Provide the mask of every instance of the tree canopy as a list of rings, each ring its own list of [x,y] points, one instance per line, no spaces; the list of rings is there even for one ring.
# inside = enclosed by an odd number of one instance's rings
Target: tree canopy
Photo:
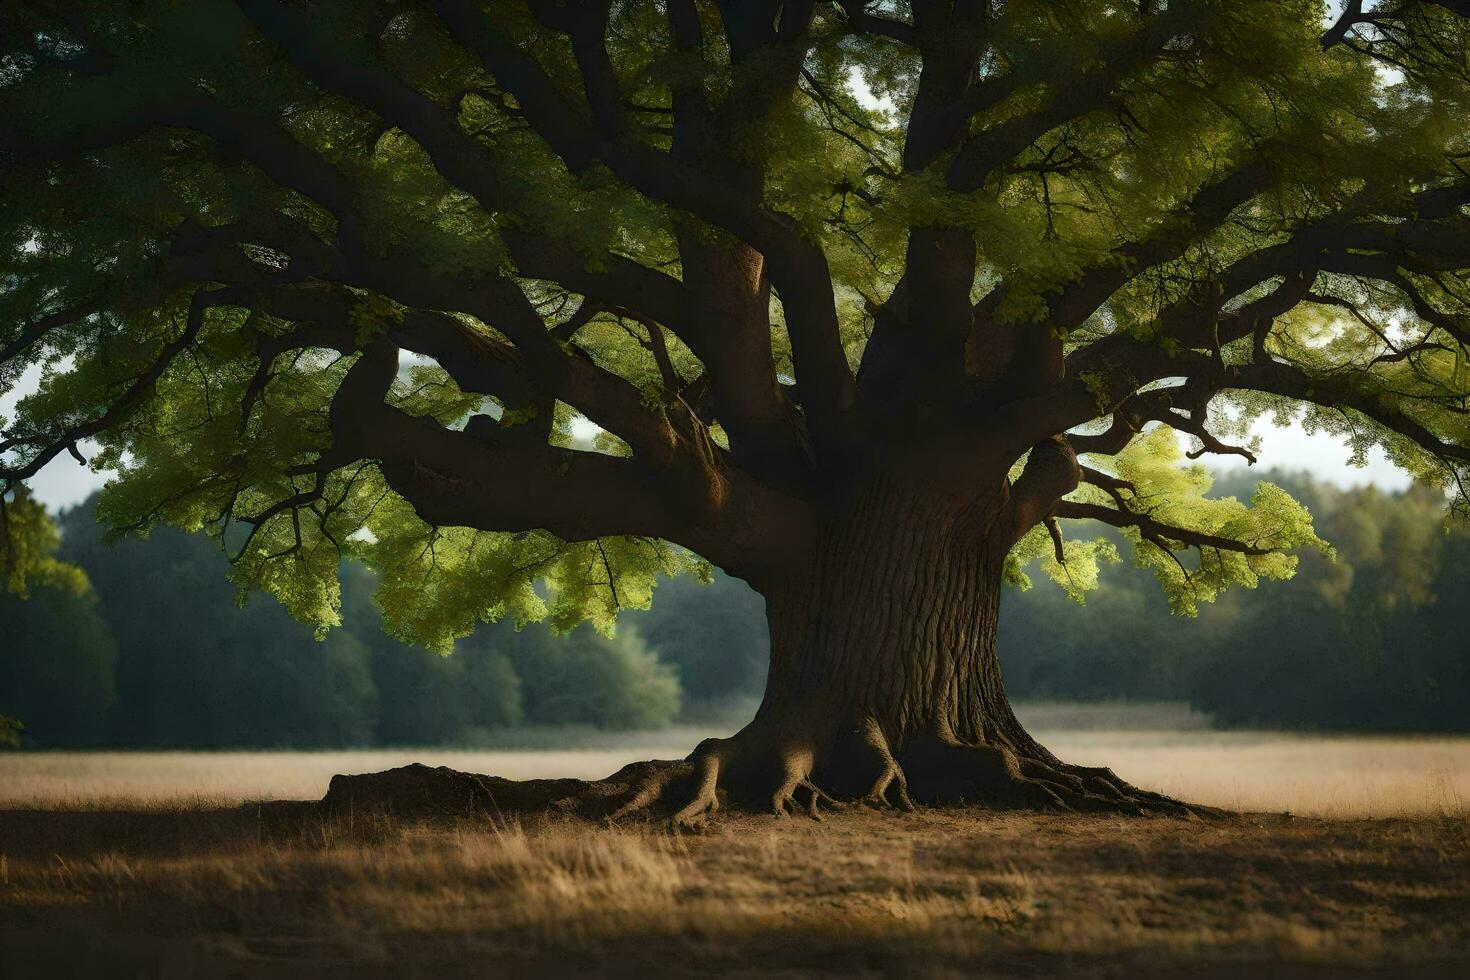
[[[646,605],[657,576],[719,565],[759,584],[806,542],[834,490],[900,464],[957,493],[990,471],[1010,474],[1005,507],[1021,560],[1038,553],[1065,588],[1086,589],[1108,547],[1063,539],[1058,519],[1114,524],[1184,612],[1228,586],[1291,574],[1297,547],[1320,546],[1304,508],[1267,484],[1245,502],[1207,497],[1201,471],[1179,458],[1178,431],[1200,452],[1252,454],[1239,440],[1253,419],[1293,414],[1461,495],[1470,452],[1470,172],[1470,24],[1457,3],[1350,4],[1339,19],[1309,0],[742,2],[383,0],[11,3],[0,14],[0,386],[39,377],[0,435],[0,487],[10,587],[46,569],[22,483],[63,452],[119,472],[101,506],[113,527],[144,532],[160,521],[215,534],[233,556],[236,582],[275,593],[296,616],[324,628],[339,620],[342,557],[362,558],[380,574],[379,602],[395,635],[439,649],[496,617],[608,626],[618,609]],[[575,442],[583,419],[598,426],[596,452]]]

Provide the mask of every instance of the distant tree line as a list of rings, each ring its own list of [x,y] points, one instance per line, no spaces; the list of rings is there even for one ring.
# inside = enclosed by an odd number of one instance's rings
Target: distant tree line
[[[1066,609],[1071,600],[1044,585],[1006,597],[999,636],[1008,683],[1019,697],[1035,699],[1186,699],[1221,725],[1351,730],[1470,731],[1470,632],[1466,628],[1470,597],[1470,532],[1445,523],[1446,499],[1423,486],[1392,494],[1370,487],[1343,491],[1300,474],[1240,472],[1216,483],[1215,495],[1247,495],[1258,478],[1281,485],[1312,510],[1319,534],[1336,547],[1335,561],[1308,551],[1294,579],[1229,593],[1191,619],[1174,616],[1147,574],[1126,564],[1104,569],[1102,587],[1088,598],[1085,610]]]
[[[768,647],[761,599],[739,581],[721,576],[709,587],[684,578],[662,584],[650,612],[626,614],[612,639],[584,627],[560,637],[539,626],[486,625],[446,657],[399,643],[381,631],[371,574],[354,566],[344,574],[344,625],[319,642],[274,602],[259,596],[238,607],[218,550],[207,539],[166,528],[147,539],[105,544],[89,504],[62,515],[62,557],[87,571],[93,595],[38,587],[27,602],[0,597],[0,713],[25,720],[25,744],[39,746],[245,747],[465,743],[517,726],[572,724],[608,729],[636,729],[728,718],[750,710],[763,685]],[[1470,730],[1470,660],[1463,614],[1470,605],[1470,533],[1443,529],[1443,497],[1425,488],[1392,495],[1371,488],[1342,491],[1299,475],[1267,474],[1312,508],[1320,533],[1338,548],[1335,562],[1308,553],[1295,580],[1228,595],[1193,619],[1174,616],[1147,572],[1124,564],[1104,568],[1102,585],[1081,610],[1049,583],[1006,595],[999,639],[1008,684],[1019,699],[1186,699],[1224,725],[1422,731]],[[1256,473],[1222,479],[1216,494],[1248,494]]]
[[[447,657],[399,643],[384,633],[371,597],[376,586],[369,572],[354,566],[344,572],[343,625],[319,641],[271,598],[256,596],[240,607],[218,548],[205,537],[162,528],[147,539],[104,543],[92,502],[61,515],[62,558],[86,570],[93,594],[39,587],[24,601],[0,594],[0,712],[24,720],[24,743],[32,746],[249,747],[378,744],[470,743],[490,732],[522,725],[576,724],[612,730],[666,727],[685,712],[715,710],[726,691],[756,690],[765,662],[760,599],[733,579],[713,584],[716,612],[697,621],[687,610],[701,585],[681,580],[660,591],[659,611],[628,618],[609,639],[584,626],[563,637],[533,625],[518,633],[509,622],[484,627]],[[720,632],[746,640],[753,649],[709,665]]]

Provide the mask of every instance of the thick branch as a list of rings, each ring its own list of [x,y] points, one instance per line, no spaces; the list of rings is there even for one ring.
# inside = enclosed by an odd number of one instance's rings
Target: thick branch
[[[1277,165],[1269,159],[1257,157],[1200,189],[1143,238],[1113,250],[1110,258],[1083,275],[1077,282],[1062,289],[1049,303],[1054,325],[1068,330],[1080,324],[1093,314],[1109,296],[1143,269],[1177,258],[1199,237],[1219,227],[1235,209],[1268,188],[1279,172]],[[993,294],[980,304],[986,312],[1000,300],[1001,296]]]
[[[875,15],[867,12],[865,0],[837,0],[837,4],[845,13],[848,24],[854,32],[884,37],[903,44],[911,45],[915,44],[915,30],[912,24]]]
[[[1351,376],[1314,376],[1292,365],[1280,362],[1235,366],[1225,371],[1219,382],[1222,388],[1266,392],[1324,406],[1349,409],[1371,420],[1384,428],[1404,436],[1441,461],[1461,465],[1470,464],[1470,447],[1444,440],[1389,399],[1384,399],[1357,386]]]
[[[96,303],[87,302],[75,305],[38,318],[21,330],[15,338],[0,349],[0,364],[24,352],[51,331],[84,318],[99,311]]]
[[[382,401],[397,367],[394,345],[378,344],[353,365],[333,401],[330,414],[333,444],[324,463],[335,468],[357,459],[376,459],[393,489],[405,497],[428,524],[506,531],[545,529],[573,542],[611,535],[643,535],[677,541],[739,574],[762,575],[786,550],[805,546],[812,524],[805,506],[734,474],[725,506],[716,513],[689,511],[687,497],[633,460],[539,445],[491,445],[466,432],[447,429],[428,418],[410,416]]]
[[[1065,438],[1057,437],[1040,443],[1032,448],[1022,472],[1011,488],[1009,501],[1013,541],[1018,538],[1047,515],[1061,498],[1075,489],[1084,474],[1077,462],[1075,453]]]
[[[767,445],[778,438],[770,434],[786,421],[769,356],[756,365],[731,366],[716,345],[724,316],[709,322],[700,319],[701,305],[690,302],[689,291],[672,279],[622,257],[607,255],[595,263],[553,240],[522,228],[508,228],[503,236],[522,269],[530,275],[554,279],[570,289],[625,308],[641,310],[653,320],[673,326],[716,371],[716,380],[728,377],[729,394],[720,400],[729,410],[732,435],[761,431],[758,440]],[[516,208],[517,196],[494,160],[460,127],[452,114],[380,69],[333,54],[330,40],[318,37],[301,17],[267,0],[239,0],[249,16],[284,48],[291,59],[324,86],[360,101],[400,127],[424,147],[437,169],[449,180],[473,195],[486,209]],[[551,345],[544,329],[532,330],[528,322],[520,331],[506,330],[518,346],[534,345],[525,351],[529,366],[538,374],[564,374],[569,360]],[[548,82],[535,64],[515,51],[516,65],[526,61],[523,72],[511,72],[512,79],[525,75],[527,88],[518,93],[529,117],[566,110],[557,93],[542,88]],[[799,316],[791,328],[799,371],[813,366],[814,383],[832,374],[821,369],[823,357],[812,352],[827,346],[803,330]],[[443,3],[440,10],[453,25],[481,27],[496,52],[504,45],[484,24],[479,13]],[[589,130],[583,125],[565,133],[547,118],[538,121],[553,128],[541,131],[561,153],[567,140],[586,140]],[[811,251],[820,260],[827,299],[815,304],[829,319],[833,339],[836,335],[835,311],[820,249]],[[744,403],[766,391],[765,403],[743,413]],[[753,370],[768,376],[768,385],[751,384]],[[805,282],[795,282],[798,295],[807,295]],[[590,369],[571,368],[579,376],[589,376]],[[625,426],[634,416],[620,411]],[[611,383],[597,386],[610,396]],[[548,375],[549,386],[564,384]],[[847,375],[846,360],[841,361],[841,373]],[[645,449],[657,443],[645,439]],[[840,344],[832,347],[841,358]]]

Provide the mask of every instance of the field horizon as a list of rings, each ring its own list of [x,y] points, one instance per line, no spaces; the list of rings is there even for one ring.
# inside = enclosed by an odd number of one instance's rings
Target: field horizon
[[[1284,812],[1327,818],[1470,815],[1470,736],[1436,735],[1335,734],[1210,728],[1209,718],[1175,702],[1066,703],[1036,702],[1018,705],[1018,714],[1044,745],[1071,763],[1108,766],[1131,783],[1182,799],[1235,811]],[[373,772],[418,763],[516,779],[559,777],[598,779],[635,760],[682,758],[705,737],[729,735],[746,719],[734,716],[724,724],[676,727],[652,731],[607,732],[584,728],[509,730],[486,745],[312,750],[52,750],[0,753],[0,808],[131,808],[175,805],[228,806],[255,800],[320,800],[333,774]]]

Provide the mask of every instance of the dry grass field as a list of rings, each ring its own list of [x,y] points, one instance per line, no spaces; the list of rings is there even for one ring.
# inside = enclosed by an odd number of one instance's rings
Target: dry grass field
[[[1248,816],[1220,823],[929,810],[908,816],[846,811],[823,820],[723,817],[701,834],[674,834],[650,825],[610,828],[577,824],[413,826],[360,816],[345,822],[312,821],[290,838],[264,832],[258,810],[232,809],[0,813],[0,977],[479,977],[518,976],[1459,977],[1470,976],[1470,824],[1461,818],[1336,821]]]
[[[643,824],[608,827],[566,822],[411,824],[363,813],[327,820],[306,804],[251,805],[242,799],[318,799],[331,772],[369,771],[414,760],[512,776],[602,775],[631,758],[675,754],[690,734],[627,737],[574,751],[283,753],[44,753],[0,755],[0,977],[409,977],[590,976],[1237,977],[1470,977],[1470,739],[1337,738],[1073,727],[1046,731],[1046,741],[1069,758],[1111,763],[1125,778],[1197,801],[1256,812],[1221,822],[928,810],[911,815],[842,810],[821,821],[724,815],[695,835]]]

